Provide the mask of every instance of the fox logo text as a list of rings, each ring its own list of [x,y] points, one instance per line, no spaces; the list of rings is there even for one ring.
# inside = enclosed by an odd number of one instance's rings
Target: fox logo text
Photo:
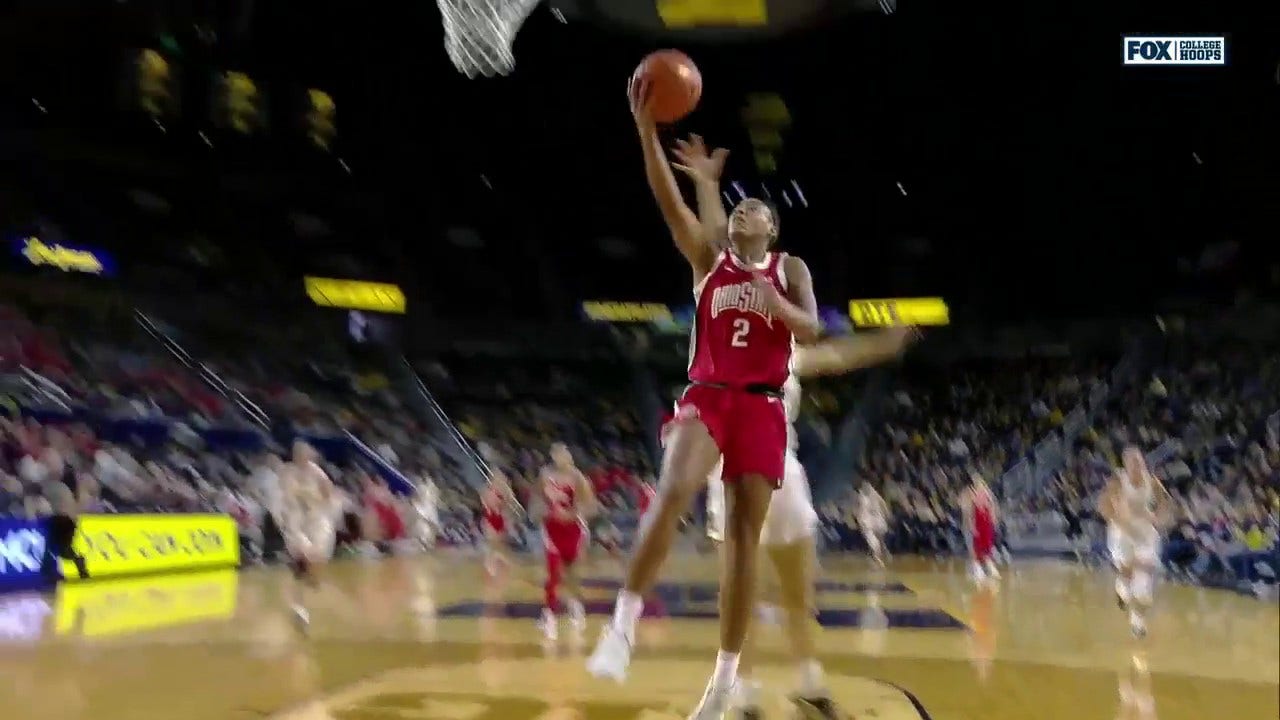
[[[1124,65],[1225,65],[1226,57],[1226,38],[1221,36],[1213,37],[1163,37],[1129,36],[1124,38]]]

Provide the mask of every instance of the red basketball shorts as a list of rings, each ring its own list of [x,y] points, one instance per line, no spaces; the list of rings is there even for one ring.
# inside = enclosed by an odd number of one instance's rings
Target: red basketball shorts
[[[548,556],[556,555],[564,565],[572,565],[579,557],[585,548],[587,540],[587,529],[581,521],[545,521],[543,525],[543,537],[544,549]]]
[[[724,463],[721,477],[731,483],[746,474],[760,474],[780,487],[784,475],[787,440],[787,421],[782,397],[695,384],[688,387],[676,404],[676,414],[671,422],[679,423],[694,419],[701,421],[721,451]]]
[[[973,552],[975,560],[982,561],[991,556],[995,543],[995,527],[989,519],[980,517],[975,519],[973,534]]]

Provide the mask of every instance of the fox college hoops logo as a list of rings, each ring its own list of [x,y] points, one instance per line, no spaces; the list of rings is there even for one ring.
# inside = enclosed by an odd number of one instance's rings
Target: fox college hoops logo
[[[1222,36],[1206,37],[1177,37],[1125,36],[1124,41],[1124,65],[1177,65],[1181,66],[1208,65],[1226,65],[1226,38]]]
[[[271,720],[492,720],[683,720],[699,696],[707,662],[655,658],[634,662],[627,684],[619,685],[587,677],[582,667],[582,657],[527,657],[398,669],[342,689],[327,698],[274,715]],[[847,676],[828,671],[827,679],[836,702],[855,717],[873,717],[879,720],[928,720],[928,715],[908,693],[892,685],[867,678]],[[766,666],[759,673],[766,687],[788,688],[792,679],[789,667]],[[780,693],[766,699],[766,710],[774,717],[790,716],[788,700]]]

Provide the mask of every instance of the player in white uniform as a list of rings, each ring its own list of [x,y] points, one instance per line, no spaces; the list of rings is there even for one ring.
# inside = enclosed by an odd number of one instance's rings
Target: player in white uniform
[[[316,570],[332,558],[336,541],[337,520],[341,512],[340,500],[330,479],[317,463],[318,453],[305,442],[294,442],[291,461],[283,463],[278,473],[283,491],[280,525],[296,580],[295,584],[293,610],[298,622],[305,626],[309,624],[309,613],[302,601],[302,583],[315,587],[317,581]]]
[[[800,387],[798,378],[847,372],[897,357],[916,333],[910,328],[898,328],[822,342],[816,345],[797,348],[793,363],[793,374],[784,387],[784,403],[790,423],[783,484],[773,493],[761,532],[760,545],[768,555],[778,577],[782,622],[799,671],[799,686],[793,698],[802,718],[830,720],[841,717],[825,685],[823,666],[816,658],[814,622],[818,514],[814,506],[805,470],[796,455],[797,439],[794,424],[800,405]],[[744,720],[762,718],[760,685],[752,677],[755,651],[751,636],[740,659],[736,702]],[[722,536],[724,516],[722,479],[718,465],[708,480],[708,536],[714,539]]]
[[[1118,602],[1128,613],[1133,634],[1140,638],[1146,634],[1146,613],[1152,604],[1154,579],[1160,560],[1160,526],[1170,518],[1173,507],[1172,499],[1161,483],[1149,470],[1142,452],[1137,447],[1129,446],[1122,453],[1122,467],[1116,469],[1104,491],[1099,506],[1100,513],[1107,519],[1108,550],[1118,574],[1115,585]]]
[[[424,548],[430,548],[434,546],[440,525],[439,514],[439,491],[433,479],[425,475],[417,485],[412,503],[416,516],[416,537]]]
[[[882,497],[869,481],[864,481],[859,490],[857,501],[857,519],[860,529],[874,560],[880,567],[884,567],[887,553],[885,549],[883,539],[888,527],[888,506]]]

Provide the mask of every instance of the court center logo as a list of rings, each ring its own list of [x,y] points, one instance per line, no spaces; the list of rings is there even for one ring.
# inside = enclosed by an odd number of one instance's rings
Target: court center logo
[[[581,657],[550,658],[532,657],[398,669],[340,690],[330,697],[274,715],[271,720],[510,720],[683,720],[701,693],[709,663],[690,660],[652,658],[633,662],[627,684],[620,685],[587,677]],[[928,714],[910,694],[892,685],[872,679],[841,674],[829,668],[827,679],[834,700],[850,715],[881,720],[928,720]],[[757,673],[766,687],[780,690],[766,698],[765,711],[769,717],[790,717],[793,711],[780,689],[790,687],[795,675],[792,667],[767,665]]]

